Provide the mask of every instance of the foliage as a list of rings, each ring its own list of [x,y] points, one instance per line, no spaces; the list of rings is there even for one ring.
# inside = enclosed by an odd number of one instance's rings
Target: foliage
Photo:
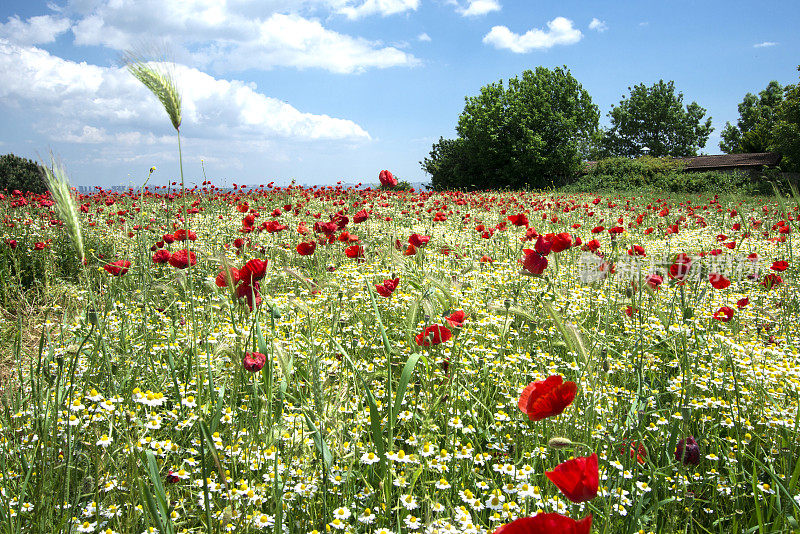
[[[774,131],[777,120],[778,111],[783,101],[783,88],[778,82],[773,80],[757,95],[748,92],[738,106],[739,116],[736,127],[728,122],[721,134],[720,149],[726,153],[739,153],[766,152],[774,149]]]
[[[598,128],[599,112],[589,95],[565,67],[552,69],[537,67],[535,71],[527,70],[519,77],[510,78],[506,87],[502,80],[482,87],[478,95],[467,98],[457,126],[458,140],[440,140],[422,163],[422,168],[430,175],[435,189],[455,188],[473,189],[502,188],[543,188],[574,174],[579,170],[582,157],[586,156]]]
[[[700,148],[704,147],[712,130],[710,117],[703,122],[706,110],[694,102],[683,107],[683,93],[675,93],[674,81],[665,82],[661,80],[650,87],[640,84],[629,89],[630,95],[622,99],[618,106],[613,106],[609,113],[611,128],[604,132],[600,147],[601,155],[634,157],[641,155],[643,147],[648,147],[652,156],[657,157],[666,156],[683,157],[694,156]]]
[[[783,156],[781,168],[788,171],[800,172],[800,82],[786,87],[783,101],[778,107],[777,118],[773,135],[775,150]],[[797,70],[800,71],[800,65]]]
[[[657,191],[666,191],[676,193],[699,193],[769,195],[773,194],[773,184],[788,193],[789,185],[776,170],[765,170],[759,175],[739,171],[729,172],[719,171],[697,172],[683,172],[682,162],[665,158],[656,158],[647,156],[633,159],[620,157],[602,159],[594,163],[585,175],[560,190],[568,192],[600,192],[642,190]]]
[[[47,188],[44,176],[45,171],[43,167],[31,160],[17,156],[13,154],[0,155],[0,190],[4,189],[10,192],[14,190],[18,190],[22,192],[31,192],[39,194],[45,192]]]

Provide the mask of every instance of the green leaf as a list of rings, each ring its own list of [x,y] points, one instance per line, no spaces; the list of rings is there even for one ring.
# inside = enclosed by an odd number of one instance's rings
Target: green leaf
[[[421,353],[414,353],[409,357],[404,366],[395,396],[394,408],[392,413],[390,416],[393,421],[396,421],[400,411],[407,387],[417,362],[421,358]]]
[[[308,413],[304,413],[305,419],[310,431],[312,432],[312,438],[323,461],[327,469],[330,470],[332,459],[331,453],[319,429],[315,425]]]

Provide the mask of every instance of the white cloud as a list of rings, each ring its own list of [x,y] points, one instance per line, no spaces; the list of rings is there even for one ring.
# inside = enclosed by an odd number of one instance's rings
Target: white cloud
[[[420,0],[367,0],[357,5],[350,0],[308,0],[296,2],[285,0],[270,0],[259,2],[252,0],[224,3],[217,0],[143,0],[135,2],[122,2],[115,0],[73,0],[70,6],[78,16],[73,31],[77,45],[98,45],[120,50],[135,48],[143,42],[165,42],[175,53],[177,58],[201,67],[213,66],[218,72],[249,69],[269,69],[277,67],[320,68],[339,73],[361,72],[366,69],[418,65],[418,59],[391,46],[327,29],[317,20],[297,13],[320,7],[355,18],[375,13],[386,15],[416,8]]]
[[[428,34],[423,32],[424,33],[419,34],[417,38],[419,41],[424,42],[431,42],[432,39],[431,38]]]
[[[29,45],[50,43],[54,41],[57,36],[66,32],[70,29],[70,21],[65,18],[58,18],[48,15],[28,18],[25,22],[17,16],[10,17],[6,23],[0,23],[0,38],[5,38],[15,43],[22,45]]]
[[[123,68],[109,68],[64,60],[38,48],[18,46],[0,38],[0,72],[6,73],[4,83],[0,85],[0,103],[25,109],[29,112],[36,129],[51,139],[76,143],[135,143],[143,145],[167,142],[171,136],[168,119],[157,100]],[[210,140],[235,141],[244,145],[271,139],[295,141],[326,140],[364,141],[370,138],[365,130],[353,121],[301,112],[289,104],[257,92],[253,85],[234,80],[218,79],[196,69],[174,64],[172,68],[177,83],[182,93],[183,132],[189,135]]]
[[[532,29],[522,35],[514,33],[505,26],[494,26],[491,30],[483,39],[484,44],[490,44],[499,49],[507,49],[516,53],[525,53],[535,49],[546,49],[556,45],[567,45],[579,42],[584,35],[579,30],[573,27],[572,21],[563,17],[557,17],[547,23],[548,30]]]
[[[389,16],[412,10],[418,9],[421,0],[365,0],[356,6],[352,0],[342,0],[338,1],[334,0],[334,4],[336,7],[336,12],[344,15],[352,20],[371,15]]]
[[[779,44],[780,43],[775,42],[765,41],[764,42],[758,43],[753,45],[754,48],[762,48],[775,46]]]
[[[601,33],[607,31],[608,27],[605,21],[602,21],[594,17],[589,24],[589,29],[594,30]]]
[[[481,16],[492,12],[501,10],[501,4],[496,0],[468,0],[468,5],[465,7],[458,6],[457,10],[462,16],[471,17]]]

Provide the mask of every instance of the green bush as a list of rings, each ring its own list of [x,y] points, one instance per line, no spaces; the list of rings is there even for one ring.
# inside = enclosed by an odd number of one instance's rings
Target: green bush
[[[600,176],[613,176],[625,179],[636,179],[648,181],[657,180],[666,175],[681,170],[684,163],[667,158],[660,158],[645,156],[637,158],[615,157],[602,159],[596,162],[589,171],[589,175]]]
[[[34,161],[11,154],[0,156],[0,190],[5,189],[9,191],[18,190],[22,192],[31,192],[39,194],[44,193],[47,189],[46,183],[44,177],[44,169]]]

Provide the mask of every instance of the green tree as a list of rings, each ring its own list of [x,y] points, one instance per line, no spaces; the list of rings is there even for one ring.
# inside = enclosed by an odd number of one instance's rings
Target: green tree
[[[785,87],[783,100],[777,109],[777,118],[773,132],[774,149],[782,155],[781,168],[787,171],[800,172],[800,83]],[[800,71],[800,65],[797,70]]]
[[[5,189],[9,191],[18,190],[25,192],[30,191],[38,194],[43,193],[47,190],[46,183],[44,179],[44,169],[34,161],[11,154],[7,154],[0,156],[0,190]]]
[[[510,79],[506,88],[502,80],[483,87],[477,96],[467,98],[457,126],[458,139],[441,139],[433,147],[428,157],[421,162],[422,168],[432,177],[432,186],[437,189],[456,188],[466,189],[544,187],[576,174],[598,131],[599,113],[590,96],[565,67],[552,70],[539,66],[535,71],[527,70],[521,76]]]
[[[736,127],[728,122],[721,134],[720,149],[726,153],[737,153],[766,152],[774,149],[773,137],[779,108],[784,99],[783,88],[777,81],[771,81],[766,88],[757,95],[748,92],[738,106],[739,116]]]
[[[630,95],[622,99],[618,106],[613,106],[609,114],[612,126],[604,133],[601,145],[604,156],[618,156],[635,157],[641,155],[643,147],[649,147],[651,156],[658,157],[667,156],[684,157],[697,155],[697,150],[704,147],[712,130],[710,117],[703,122],[706,110],[695,102],[684,106],[682,93],[676,93],[673,81],[665,82],[661,80],[650,87],[640,84],[629,89]]]

